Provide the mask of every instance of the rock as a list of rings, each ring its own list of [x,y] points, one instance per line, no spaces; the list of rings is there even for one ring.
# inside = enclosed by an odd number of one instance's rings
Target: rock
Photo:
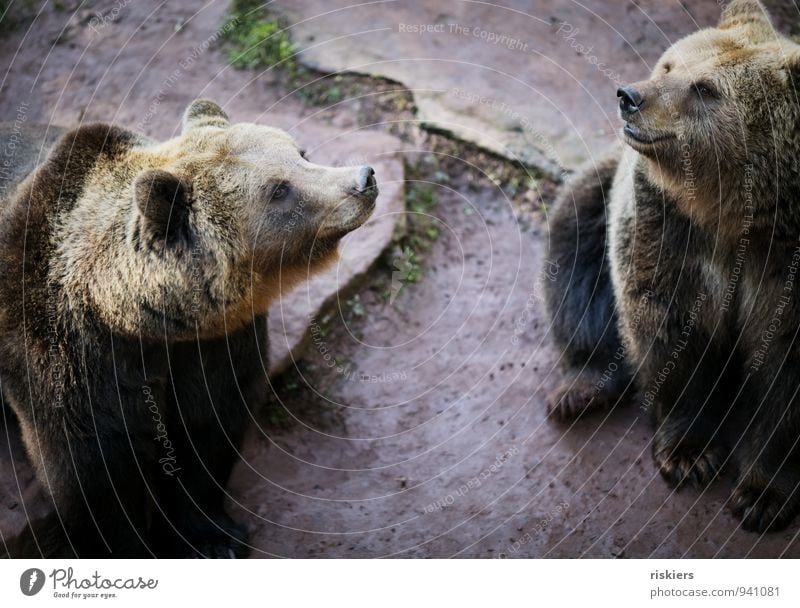
[[[511,158],[537,166],[553,177],[601,153],[614,141],[618,128],[616,89],[623,83],[644,79],[664,50],[680,37],[716,22],[721,11],[716,0],[690,2],[643,0],[635,3],[595,0],[579,3],[550,0],[534,3],[445,3],[433,0],[391,4],[391,11],[382,3],[352,5],[344,0],[308,0],[301,2],[278,0],[270,7],[288,18],[293,42],[302,50],[298,60],[309,66],[326,72],[351,71],[387,77],[403,83],[413,92],[422,123]],[[796,23],[797,9],[787,0],[769,0],[770,8],[785,7],[777,12],[779,25]]]
[[[328,137],[337,133],[316,125],[308,137],[308,155],[312,161],[331,165],[356,164],[370,164],[375,169],[380,193],[372,217],[361,227],[344,238],[340,245],[340,259],[331,269],[302,284],[273,304],[269,316],[270,356],[270,375],[275,375],[295,364],[309,343],[311,322],[329,305],[333,304],[341,292],[356,285],[392,241],[397,223],[405,210],[403,181],[404,175],[399,141],[390,136],[377,133],[351,133],[344,137]],[[317,150],[310,146],[316,141],[327,142]],[[300,141],[306,141],[304,134],[296,134]]]

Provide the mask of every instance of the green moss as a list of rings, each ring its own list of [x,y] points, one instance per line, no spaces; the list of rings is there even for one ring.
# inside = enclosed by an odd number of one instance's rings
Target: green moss
[[[234,67],[241,69],[268,68],[277,67],[289,73],[296,71],[296,63],[293,57],[295,52],[285,22],[264,10],[264,3],[252,0],[235,0],[232,5],[223,28],[228,45],[226,51],[227,58]]]
[[[396,242],[392,252],[385,257],[384,262],[391,270],[391,285],[382,294],[392,303],[404,287],[410,284],[419,283],[424,277],[424,268],[426,257],[434,243],[440,235],[440,229],[438,221],[433,213],[438,205],[438,200],[433,184],[416,177],[417,169],[413,166],[406,163],[406,187],[405,202],[408,213],[405,233]]]

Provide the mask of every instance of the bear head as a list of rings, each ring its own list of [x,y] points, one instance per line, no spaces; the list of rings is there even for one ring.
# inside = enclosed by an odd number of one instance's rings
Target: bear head
[[[86,311],[116,332],[147,338],[187,339],[217,337],[234,330],[267,311],[269,304],[283,291],[335,261],[338,241],[367,220],[374,208],[378,192],[373,170],[369,166],[329,167],[309,162],[290,135],[276,128],[254,124],[231,124],[223,110],[210,100],[196,100],[186,110],[180,136],[159,144],[127,131],[122,144],[108,145],[114,133],[105,130],[104,154],[88,170],[75,201],[60,212],[54,239],[58,250],[48,281],[63,287],[71,310]],[[63,138],[75,149],[81,128]]]
[[[800,153],[798,87],[800,83],[800,45],[776,33],[764,8],[757,0],[733,0],[724,9],[717,27],[701,30],[675,43],[660,57],[649,79],[620,87],[617,92],[621,117],[626,121],[622,135],[624,142],[646,159],[649,176],[681,205],[688,214],[703,223],[714,224],[728,211],[741,217],[743,209],[734,202],[748,193],[750,198],[775,201],[788,196],[797,185],[798,162]],[[776,195],[776,178],[779,173],[782,182]]]

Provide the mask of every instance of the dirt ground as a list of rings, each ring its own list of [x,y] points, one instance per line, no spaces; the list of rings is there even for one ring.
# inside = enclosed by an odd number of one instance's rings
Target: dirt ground
[[[497,162],[462,144],[446,145],[417,127],[413,113],[402,112],[365,127],[363,103],[347,103],[328,108],[306,104],[276,74],[233,71],[218,48],[210,48],[166,90],[164,83],[194,45],[212,36],[224,18],[226,3],[162,3],[148,1],[45,8],[38,18],[1,39],[0,120],[12,120],[24,101],[28,121],[73,124],[82,118],[140,124],[156,98],[158,105],[141,129],[163,138],[173,134],[185,103],[199,95],[217,98],[233,116],[290,126],[317,119],[344,133],[366,129],[389,131],[392,118],[410,121],[409,135],[397,141],[406,163],[405,189],[409,202],[409,226],[422,234],[411,254],[397,244],[374,265],[367,279],[343,293],[331,311],[314,319],[307,354],[274,381],[271,408],[257,412],[229,486],[228,509],[249,528],[253,557],[800,557],[800,521],[785,531],[760,536],[742,531],[724,506],[732,482],[728,475],[704,491],[673,491],[661,480],[650,459],[650,423],[630,405],[565,427],[547,420],[543,397],[565,378],[540,307],[547,221],[538,206],[552,200],[554,185],[540,178],[497,186]],[[0,530],[6,532],[43,505],[9,420],[0,431]],[[419,267],[419,282],[397,280],[404,262]],[[100,32],[91,32],[90,20],[98,9],[108,17]],[[606,7],[602,0],[589,0],[584,5]],[[563,44],[553,52],[574,53]]]

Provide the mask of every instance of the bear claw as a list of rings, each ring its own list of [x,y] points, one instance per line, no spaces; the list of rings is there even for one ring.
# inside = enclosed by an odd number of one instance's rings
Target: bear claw
[[[786,527],[791,521],[793,517],[788,508],[788,498],[778,491],[770,488],[761,489],[737,487],[731,496],[730,505],[732,513],[741,519],[741,526],[744,530],[756,532],[776,531]]]
[[[605,403],[593,388],[577,384],[578,385],[563,384],[548,394],[546,400],[548,415],[559,422],[568,422],[579,418],[584,414],[605,407]]]
[[[687,485],[698,487],[702,487],[712,482],[720,473],[725,457],[725,450],[718,447],[711,447],[703,451],[697,450],[665,447],[654,451],[654,459],[661,474],[670,484],[676,487]]]

